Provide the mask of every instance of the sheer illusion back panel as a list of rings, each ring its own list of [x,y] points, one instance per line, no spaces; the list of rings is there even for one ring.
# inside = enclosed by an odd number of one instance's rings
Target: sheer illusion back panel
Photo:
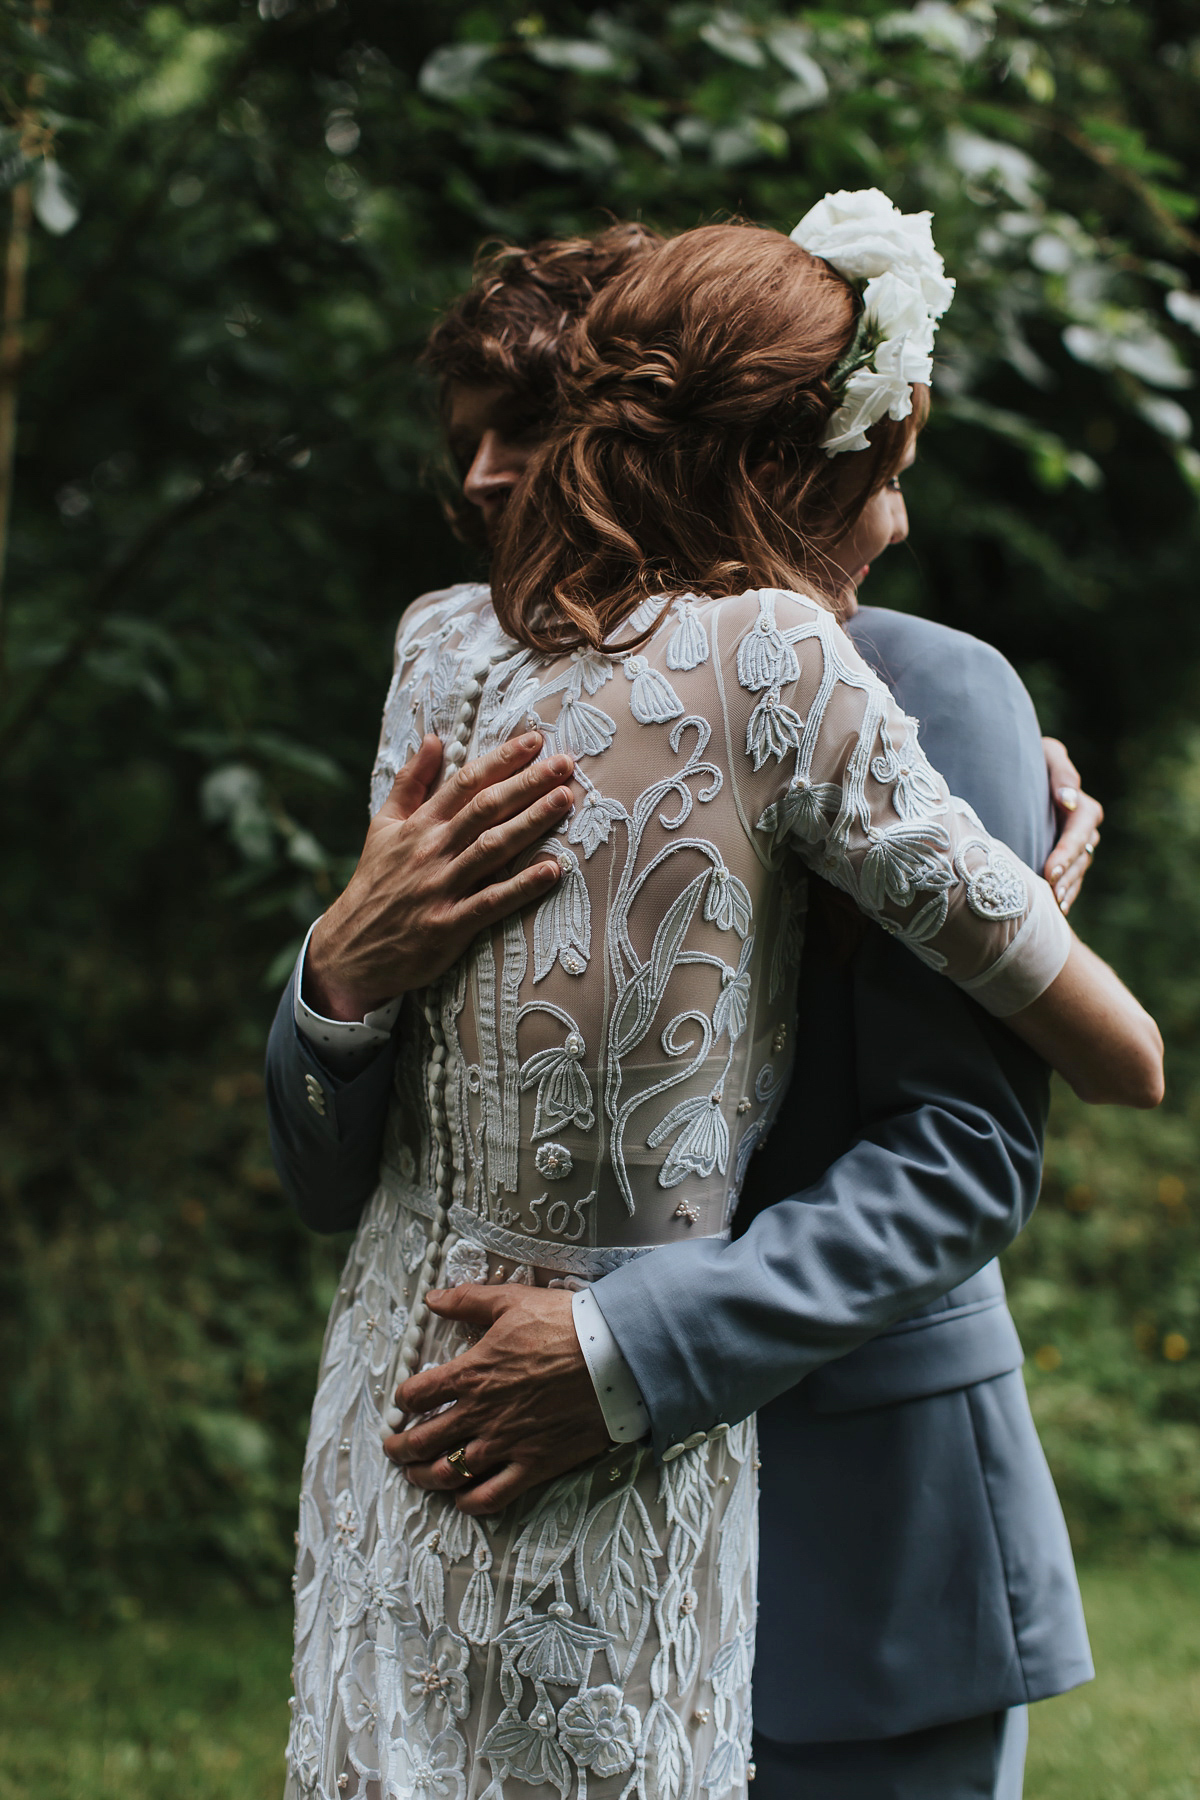
[[[379,1186],[364,1214],[331,1310],[305,1463],[297,1550],[296,1686],[288,1760],[288,1800],[502,1800],[531,1786],[575,1800],[742,1800],[746,1793],[755,1602],[757,1490],[754,1421],[716,1422],[656,1462],[643,1446],[626,1446],[524,1498],[486,1525],[464,1517],[449,1496],[413,1489],[379,1450],[393,1391],[409,1368],[453,1360],[467,1340],[423,1306],[431,1282],[516,1281],[579,1287],[651,1247],[700,1234],[724,1236],[751,1155],[768,1130],[786,1088],[809,868],[842,888],[862,911],[1001,1013],[1042,991],[1065,957],[1065,927],[1047,890],[946,793],[906,720],[827,613],[802,596],[774,592],[645,603],[628,628],[656,627],[637,650],[538,657],[504,637],[482,587],[431,595],[403,620],[372,789],[376,807],[427,730],[444,738],[450,767],[532,724],[577,759],[575,812],[536,853],[557,856],[562,878],[548,896],[479,938],[443,980],[405,1000]]]

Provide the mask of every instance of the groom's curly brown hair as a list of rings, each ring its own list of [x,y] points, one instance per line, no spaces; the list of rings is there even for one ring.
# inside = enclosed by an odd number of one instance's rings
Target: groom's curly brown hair
[[[618,222],[591,235],[542,240],[527,246],[496,240],[485,243],[476,257],[471,287],[451,305],[431,333],[422,359],[439,381],[441,411],[445,419],[451,386],[504,389],[511,402],[513,416],[523,431],[547,427],[553,415],[564,338],[602,288],[664,240],[640,222]],[[477,510],[465,502],[456,483],[443,502],[449,517],[459,534],[475,542],[479,537]]]

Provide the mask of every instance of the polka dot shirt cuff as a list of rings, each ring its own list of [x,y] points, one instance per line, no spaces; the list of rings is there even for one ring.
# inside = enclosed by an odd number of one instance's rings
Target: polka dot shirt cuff
[[[381,1046],[387,1041],[400,1009],[402,997],[397,997],[365,1015],[361,1022],[329,1020],[307,1006],[302,994],[304,970],[313,926],[307,935],[299,960],[294,990],[294,1017],[297,1028],[312,1046],[320,1062],[330,1073],[343,1080],[353,1079],[371,1062]]]
[[[650,1419],[636,1381],[598,1304],[589,1289],[580,1289],[573,1297],[573,1321],[578,1339],[611,1439],[617,1443],[634,1442],[649,1435]]]

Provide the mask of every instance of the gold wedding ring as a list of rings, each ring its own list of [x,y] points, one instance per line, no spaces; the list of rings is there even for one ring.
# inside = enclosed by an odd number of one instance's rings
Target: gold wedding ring
[[[474,1479],[466,1464],[466,1453],[465,1446],[461,1446],[447,1453],[446,1458],[447,1463],[460,1475],[469,1480]]]

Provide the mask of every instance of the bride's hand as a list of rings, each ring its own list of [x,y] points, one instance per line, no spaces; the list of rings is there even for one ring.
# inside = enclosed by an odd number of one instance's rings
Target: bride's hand
[[[448,1409],[384,1440],[384,1452],[418,1487],[455,1492],[459,1510],[479,1517],[496,1513],[527,1490],[605,1452],[611,1442],[573,1323],[570,1291],[515,1285],[488,1286],[465,1284],[426,1296],[431,1310],[481,1335],[473,1346],[445,1365],[411,1377],[396,1391],[397,1406],[412,1417],[443,1407]],[[447,1454],[461,1450],[468,1475],[447,1461]]]
[[[1083,791],[1079,773],[1062,741],[1047,737],[1042,740],[1053,802],[1061,833],[1046,862],[1043,873],[1053,890],[1064,915],[1068,914],[1090,869],[1104,818],[1104,809],[1098,801]]]
[[[558,861],[542,859],[510,875],[511,862],[556,829],[572,807],[573,758],[561,754],[536,763],[543,739],[531,731],[462,766],[439,786],[443,746],[431,734],[397,776],[390,796],[370,824],[360,861],[348,886],[314,928],[305,962],[303,998],[327,1019],[355,1020],[397,995],[429,984],[453,964],[478,933],[549,890],[561,874]]]

